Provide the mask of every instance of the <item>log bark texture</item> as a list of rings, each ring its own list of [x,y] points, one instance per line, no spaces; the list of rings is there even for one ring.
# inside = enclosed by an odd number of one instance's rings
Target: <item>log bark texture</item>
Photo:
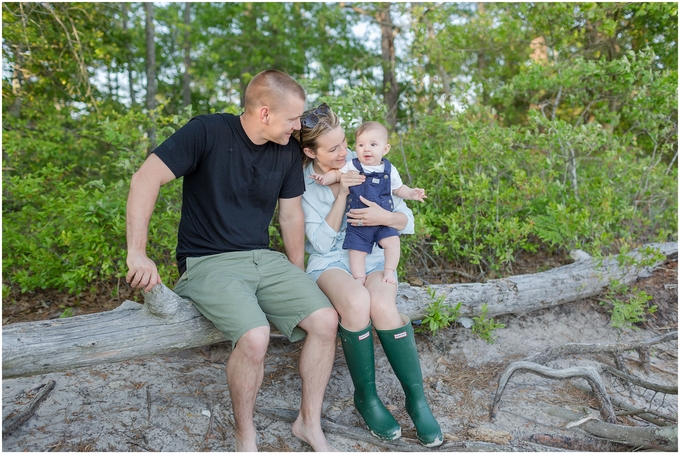
[[[597,420],[582,421],[578,426],[589,434],[609,441],[623,444],[641,449],[649,449],[670,452],[678,452],[678,432],[677,425],[662,427],[633,427],[607,423]],[[553,408],[548,413],[563,419],[574,422],[578,422],[583,416],[565,409]]]
[[[159,285],[146,295],[144,305],[128,301],[111,311],[54,320],[11,324],[3,327],[2,342],[2,377],[6,378],[36,375],[105,363],[110,363],[211,344],[224,341],[223,335],[197,311],[191,302],[180,298],[165,286]],[[641,277],[649,276],[653,268],[621,267],[615,257],[606,258],[599,263],[586,255],[574,263],[538,274],[514,276],[484,283],[451,284],[431,287],[437,297],[444,295],[452,305],[461,302],[460,312],[464,315],[473,316],[480,314],[482,305],[487,304],[487,317],[509,314],[528,313],[548,307],[563,304],[598,294],[614,279],[629,284]],[[431,298],[426,289],[402,283],[398,287],[397,304],[399,310],[414,320],[423,318]],[[651,244],[667,256],[677,254],[677,243]],[[640,256],[634,252],[628,256]]]
[[[443,295],[452,306],[461,303],[459,312],[464,316],[479,316],[482,312],[482,305],[487,304],[487,318],[505,314],[522,314],[591,297],[600,293],[615,279],[625,284],[630,284],[640,278],[648,277],[656,266],[647,268],[628,266],[620,266],[616,256],[611,256],[599,261],[580,251],[581,256],[574,263],[549,270],[542,273],[513,276],[484,283],[473,283],[434,285],[430,286],[437,298]],[[407,314],[413,319],[421,318],[425,313],[425,307],[432,301],[426,289],[400,284],[397,299],[397,305],[401,313]],[[646,245],[659,249],[666,257],[678,253],[677,242]],[[639,249],[627,255],[638,260],[642,258]]]

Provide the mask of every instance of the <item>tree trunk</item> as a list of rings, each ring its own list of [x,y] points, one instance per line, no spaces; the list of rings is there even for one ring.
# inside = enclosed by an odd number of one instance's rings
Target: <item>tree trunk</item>
[[[482,84],[482,103],[485,107],[488,103],[489,99],[489,93],[487,84],[486,79],[486,67],[487,69],[485,54],[485,47],[480,47],[477,53],[477,64],[479,79]],[[485,13],[485,4],[482,2],[477,2],[477,8],[478,16],[483,16]],[[481,42],[485,42],[484,39],[486,38],[480,38]]]
[[[133,74],[133,59],[130,47],[128,47],[126,51],[126,57],[128,68],[128,72],[129,92],[131,103],[131,107],[134,107],[136,103],[136,99],[134,87]],[[122,8],[123,35],[127,40],[131,41],[131,38],[128,38],[128,19],[129,3],[123,3]]]
[[[396,31],[392,21],[390,7],[392,3],[382,3],[381,8],[376,14],[381,30],[381,41],[384,101],[387,108],[387,114],[386,118],[388,125],[392,131],[396,128],[397,120],[399,91],[396,76],[396,57],[394,45],[394,39],[396,35]]]
[[[13,324],[3,327],[2,350],[2,378],[27,376],[131,359],[224,341],[222,334],[198,312],[191,302],[180,298],[165,286],[159,285],[146,295],[144,306],[128,301],[112,311],[54,320]],[[599,294],[614,279],[629,285],[639,278],[648,276],[652,268],[620,267],[615,255],[597,263],[586,255],[574,263],[537,274],[516,276],[484,283],[430,286],[436,297],[444,295],[447,303],[455,304],[461,302],[460,312],[465,315],[479,315],[484,304],[488,306],[487,317],[516,313],[527,313]],[[397,307],[414,321],[424,317],[426,308],[432,300],[427,290],[401,283],[398,290]],[[667,256],[677,252],[677,243],[654,245]],[[638,253],[633,252],[629,256],[641,257]]]
[[[191,63],[190,52],[191,48],[190,37],[191,15],[191,3],[186,1],[184,11],[184,39],[183,43],[184,55],[184,70],[182,78],[183,98],[183,107],[188,107],[191,103],[190,75],[189,70]]]
[[[146,109],[150,114],[152,119],[152,123],[148,133],[150,151],[155,147],[156,139],[155,116],[153,115],[156,105],[155,97],[157,88],[156,79],[155,33],[154,26],[154,7],[152,2],[146,2],[144,5],[146,15],[145,38],[145,55],[147,83],[146,98]]]
[[[20,117],[22,101],[21,94],[21,87],[23,80],[23,74],[21,71],[21,67],[23,63],[23,54],[20,46],[14,46],[14,63],[12,69],[12,90],[14,98],[9,110],[12,115],[17,118]]]

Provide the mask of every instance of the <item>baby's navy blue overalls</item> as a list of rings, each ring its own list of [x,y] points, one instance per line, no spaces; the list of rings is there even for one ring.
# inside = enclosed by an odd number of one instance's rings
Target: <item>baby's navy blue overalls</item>
[[[391,163],[386,159],[381,159],[384,166],[383,172],[365,173],[358,158],[353,158],[352,163],[360,173],[366,176],[365,181],[361,184],[350,188],[350,193],[348,197],[347,210],[368,207],[358,198],[361,196],[379,205],[383,208],[391,212],[394,207],[392,196],[390,175],[391,169]],[[351,249],[371,253],[374,244],[385,238],[392,236],[398,236],[399,232],[395,228],[384,226],[358,226],[347,224],[346,234],[342,249]]]

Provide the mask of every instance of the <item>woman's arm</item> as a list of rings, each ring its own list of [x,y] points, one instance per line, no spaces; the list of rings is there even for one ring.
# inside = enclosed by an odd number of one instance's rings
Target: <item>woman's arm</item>
[[[332,229],[325,219],[326,211],[328,206],[318,199],[313,195],[304,194],[302,206],[305,218],[305,234],[314,251],[321,254],[325,254],[329,252],[337,241],[339,231]]]

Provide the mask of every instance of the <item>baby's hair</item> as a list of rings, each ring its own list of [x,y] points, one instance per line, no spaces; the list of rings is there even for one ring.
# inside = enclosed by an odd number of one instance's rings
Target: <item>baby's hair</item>
[[[367,121],[362,123],[360,127],[356,131],[355,138],[357,138],[364,133],[370,130],[379,130],[384,133],[385,140],[388,140],[389,134],[385,126],[378,122],[374,121]]]

